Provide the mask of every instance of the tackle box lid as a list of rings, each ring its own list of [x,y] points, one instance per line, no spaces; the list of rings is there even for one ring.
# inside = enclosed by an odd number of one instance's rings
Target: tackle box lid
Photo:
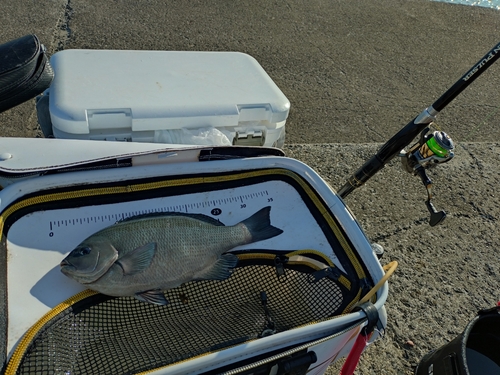
[[[55,72],[55,78],[50,88],[50,113],[53,126],[65,132],[73,134],[89,134],[89,130],[131,128],[132,132],[209,126],[237,126],[239,122],[256,121],[273,124],[286,121],[291,103],[255,59],[247,54],[236,52],[147,51],[115,50],[64,50],[54,54],[50,60]]]

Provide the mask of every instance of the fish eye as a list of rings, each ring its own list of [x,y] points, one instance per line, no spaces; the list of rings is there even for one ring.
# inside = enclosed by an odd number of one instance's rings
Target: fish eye
[[[75,256],[82,256],[87,255],[91,252],[91,248],[87,246],[83,246],[81,247],[77,247],[79,248],[75,249]]]

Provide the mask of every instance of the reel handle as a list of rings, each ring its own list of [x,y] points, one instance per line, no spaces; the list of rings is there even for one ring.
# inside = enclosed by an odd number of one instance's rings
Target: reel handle
[[[426,189],[428,194],[428,198],[425,203],[430,215],[429,225],[433,227],[441,223],[446,217],[446,212],[442,210],[438,212],[435,207],[431,201],[432,196],[431,191],[432,181],[427,175],[426,170],[422,167],[416,168],[416,172],[420,177]]]
[[[437,211],[432,203],[429,198],[425,203],[430,213],[430,216],[429,225],[433,227],[441,223],[446,217],[446,212],[441,210],[442,211]]]

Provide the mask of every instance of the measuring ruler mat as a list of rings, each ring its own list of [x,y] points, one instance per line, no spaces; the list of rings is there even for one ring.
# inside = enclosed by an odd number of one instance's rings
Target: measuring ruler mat
[[[289,250],[314,249],[330,255],[332,261],[343,270],[326,237],[297,190],[285,181],[271,180],[255,184],[218,190],[108,204],[37,211],[24,215],[12,224],[7,234],[9,293],[13,293],[18,299],[29,301],[30,309],[24,309],[22,304],[17,307],[9,305],[9,327],[25,330],[51,308],[84,289],[82,285],[66,277],[61,273],[59,264],[65,256],[86,238],[98,231],[126,218],[150,213],[175,212],[203,214],[218,220],[225,225],[234,225],[246,219],[264,207],[271,206],[270,215],[272,225],[283,230],[282,234],[272,238],[238,247],[235,249],[268,249]],[[9,347],[14,346],[16,342],[9,342]],[[13,338],[20,335],[8,335]]]

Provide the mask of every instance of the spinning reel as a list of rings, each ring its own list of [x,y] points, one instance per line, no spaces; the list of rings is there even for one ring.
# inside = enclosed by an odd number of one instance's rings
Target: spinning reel
[[[426,205],[431,215],[429,223],[433,227],[443,221],[446,216],[444,211],[437,211],[431,202],[432,195],[431,190],[432,182],[426,173],[426,169],[448,161],[454,156],[454,145],[452,139],[443,131],[434,131],[429,135],[430,126],[439,112],[443,109],[471,83],[500,57],[500,42],[491,50],[430,106],[425,109],[392,137],[346,181],[343,186],[339,189],[338,193],[343,199],[354,190],[361,186],[377,173],[391,160],[396,156],[400,155],[405,170],[415,175],[419,175],[428,193]],[[412,142],[420,134],[419,141],[407,151],[403,149]]]
[[[419,175],[427,191],[428,197],[426,205],[430,213],[430,218],[429,225],[434,226],[440,223],[445,219],[446,215],[445,211],[437,211],[431,201],[432,197],[432,181],[427,175],[426,170],[434,167],[439,164],[445,163],[451,160],[454,156],[453,150],[454,144],[451,138],[444,131],[434,131],[429,134],[430,128],[426,127],[420,134],[420,138],[418,142],[412,146],[408,151],[402,150],[400,155],[403,167],[406,171],[415,175]]]

